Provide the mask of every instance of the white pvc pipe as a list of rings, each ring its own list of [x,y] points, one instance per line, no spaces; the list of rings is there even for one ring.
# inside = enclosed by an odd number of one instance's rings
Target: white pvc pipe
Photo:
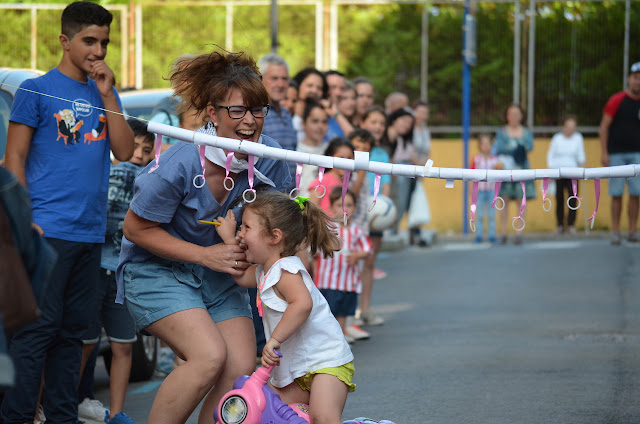
[[[560,178],[560,176],[559,169],[536,169],[535,171],[535,175],[536,179],[540,179],[547,178],[556,179]]]
[[[570,168],[562,167],[564,168],[560,168],[560,178],[567,179],[583,179],[584,177],[585,169],[583,168]]]
[[[463,172],[463,179],[466,181],[486,181],[487,179],[487,170],[479,169],[464,169]]]
[[[517,182],[522,181],[535,180],[535,170],[529,169],[519,169],[517,170],[511,170],[511,176],[510,181]]]
[[[378,174],[445,179],[449,183],[455,180],[472,181],[486,181],[495,182],[526,181],[547,178],[593,179],[616,178],[629,178],[640,175],[640,164],[636,164],[611,167],[587,168],[533,169],[519,170],[478,170],[455,168],[444,168],[434,167],[431,160],[424,166],[419,166],[403,164],[394,164],[370,161],[367,154],[363,152],[356,152],[355,160],[292,151],[260,144],[221,137],[179,128],[156,122],[148,122],[148,131],[192,143],[217,147],[230,151],[241,152],[255,156],[306,164],[327,168],[335,168],[353,171],[358,170],[364,170]]]

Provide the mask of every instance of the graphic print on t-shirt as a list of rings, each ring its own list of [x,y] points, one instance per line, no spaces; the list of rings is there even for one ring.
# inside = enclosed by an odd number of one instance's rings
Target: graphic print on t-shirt
[[[78,99],[73,102],[73,109],[62,109],[53,115],[57,122],[58,134],[56,141],[63,139],[66,146],[69,143],[75,144],[80,140],[81,136],[80,130],[84,123],[83,117],[89,116],[92,112],[90,103],[82,99]],[[101,113],[99,116],[99,122],[96,128],[89,129],[84,135],[84,142],[90,145],[92,141],[106,140],[107,130],[107,116]]]

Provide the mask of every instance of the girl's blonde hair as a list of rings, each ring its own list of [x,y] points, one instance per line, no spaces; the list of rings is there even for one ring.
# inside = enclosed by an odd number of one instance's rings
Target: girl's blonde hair
[[[221,49],[208,54],[204,54],[193,57],[186,57],[177,62],[170,76],[171,83],[175,90],[174,95],[182,99],[177,112],[182,113],[193,107],[198,111],[198,115],[203,114],[208,106],[220,105],[226,101],[231,91],[235,89],[240,91],[246,104],[251,107],[269,105],[269,96],[262,82],[260,73],[254,60],[243,52],[233,53]]]
[[[305,243],[310,247],[312,256],[320,251],[325,258],[333,256],[333,252],[340,250],[341,244],[333,224],[337,221],[329,216],[320,208],[308,200],[304,200],[299,203],[290,199],[288,195],[272,190],[258,191],[255,202],[244,204],[243,210],[250,210],[258,216],[267,236],[271,237],[274,229],[279,229],[283,235],[284,246],[283,257],[294,256]]]

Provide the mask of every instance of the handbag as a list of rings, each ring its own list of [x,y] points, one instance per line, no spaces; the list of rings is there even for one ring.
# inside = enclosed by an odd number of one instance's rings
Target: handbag
[[[11,229],[3,205],[0,201],[0,312],[5,333],[11,334],[28,324],[34,321],[39,317],[40,313],[32,288],[31,283],[20,254],[14,243]]]
[[[422,180],[418,180],[411,196],[410,204],[408,214],[408,224],[409,228],[421,227],[421,225],[428,224],[431,220],[431,215],[429,206],[427,196],[422,183]]]

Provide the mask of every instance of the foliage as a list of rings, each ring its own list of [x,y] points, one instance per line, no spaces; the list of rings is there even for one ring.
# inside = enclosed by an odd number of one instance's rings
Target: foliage
[[[367,76],[375,83],[379,103],[392,91],[405,91],[413,101],[420,96],[422,10],[428,7],[428,99],[432,105],[432,124],[456,125],[461,121],[462,34],[463,4],[414,4],[401,2],[375,3],[370,5],[339,3],[338,8],[338,68],[350,77]],[[623,1],[552,1],[537,4],[535,35],[535,125],[556,125],[563,113],[577,113],[582,125],[598,125],[605,99],[622,88],[624,23],[625,5]],[[257,59],[271,50],[270,7],[267,3],[241,2],[217,3],[213,6],[196,2],[103,0],[104,6],[141,5],[143,29],[142,40],[142,79],[145,88],[168,87],[166,78],[175,59],[182,54],[210,52],[215,45],[235,51],[243,50]],[[472,68],[472,125],[497,125],[501,123],[503,110],[512,101],[514,58],[514,7],[512,3],[485,3],[477,2],[477,65]],[[307,66],[315,66],[316,50],[316,3],[309,1],[298,4],[282,3],[279,7],[278,51],[289,63],[291,75]],[[27,9],[3,9],[3,27],[0,31],[0,66],[29,67],[31,63],[31,11]],[[57,65],[60,59],[60,47],[58,42],[60,9],[38,9],[37,15],[36,67],[46,70]],[[120,11],[112,9],[114,14],[108,60],[117,75],[121,77],[126,61],[122,60]],[[640,60],[640,45],[634,42],[640,35],[640,1],[632,0],[631,5],[630,63]],[[521,74],[516,77],[520,80],[522,104],[527,101],[528,43],[528,18],[522,24]],[[227,16],[232,16],[231,38],[227,39]],[[5,3],[39,4],[35,1],[5,0]],[[69,0],[49,0],[47,4],[64,5]],[[133,37],[128,47],[133,54]],[[334,0],[325,0],[326,6]]]

